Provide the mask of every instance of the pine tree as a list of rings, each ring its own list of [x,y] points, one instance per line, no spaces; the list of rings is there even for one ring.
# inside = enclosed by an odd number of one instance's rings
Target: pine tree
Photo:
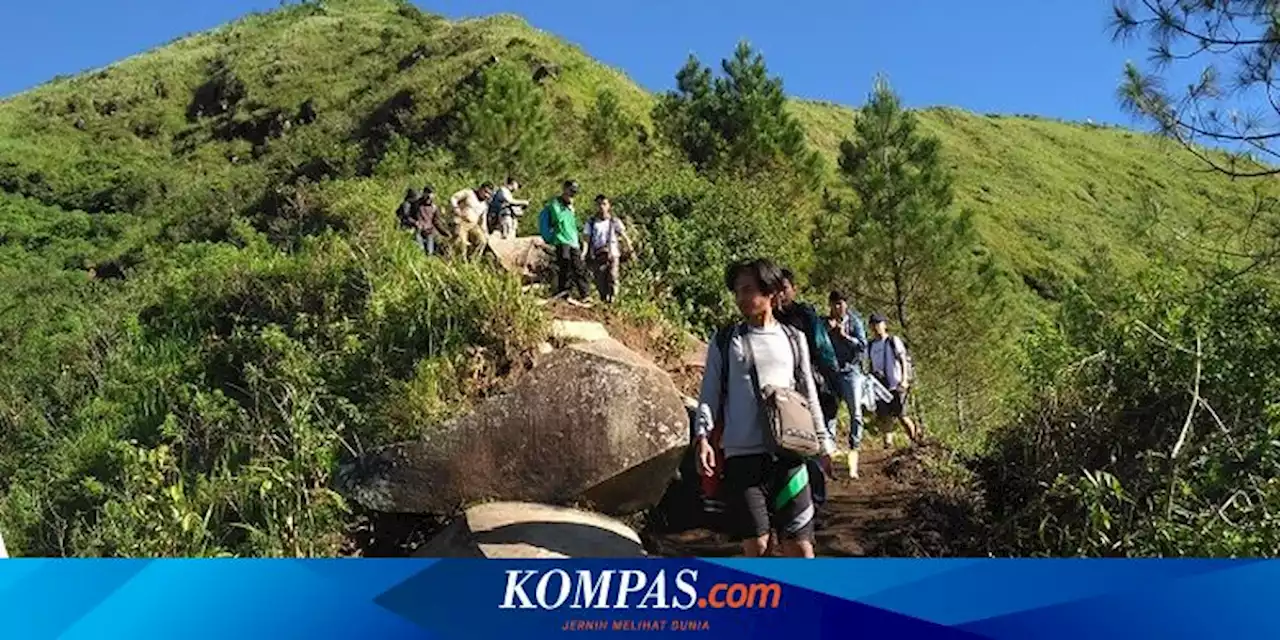
[[[541,172],[558,170],[559,156],[554,145],[552,123],[546,109],[541,89],[528,74],[510,64],[500,63],[484,70],[476,86],[464,97],[455,134],[455,148],[467,163],[488,175],[497,176],[510,174],[533,175]]]
[[[591,154],[606,161],[611,162],[626,155],[634,149],[636,140],[637,123],[623,110],[617,94],[606,88],[598,91],[595,101],[584,122],[584,127],[587,133]]]
[[[836,216],[845,229],[837,229],[826,244],[825,256],[828,267],[836,272],[846,268],[869,277],[857,287],[872,300],[888,307],[905,330],[911,328],[911,311],[926,285],[965,263],[963,253],[976,240],[968,215],[954,216],[949,210],[953,199],[952,180],[940,157],[940,141],[917,133],[917,117],[905,110],[885,80],[878,79],[873,93],[855,121],[854,136],[842,142],[839,163],[842,176],[858,198],[857,210]]]
[[[766,173],[789,172],[809,186],[817,184],[821,174],[818,154],[808,148],[803,128],[788,110],[781,78],[769,76],[763,57],[744,42],[739,43],[732,58],[722,61],[723,76],[713,78],[713,73],[692,55],[676,75],[677,89],[662,96],[654,111],[654,119],[663,137],[684,153],[685,157],[701,171],[734,173],[749,177]]]
[[[941,158],[940,141],[917,132],[917,118],[904,108],[886,81],[878,78],[868,103],[858,113],[852,138],[841,143],[840,166],[842,178],[856,197],[852,203],[828,196],[817,236],[818,264],[814,279],[819,283],[852,293],[854,305],[864,312],[885,311],[899,328],[933,388],[921,404],[936,417],[951,416],[954,425],[985,421],[997,411],[999,394],[991,392],[1009,381],[1008,333],[1002,324],[1003,286],[993,262],[974,257],[977,238],[969,214],[952,212],[952,179]]]

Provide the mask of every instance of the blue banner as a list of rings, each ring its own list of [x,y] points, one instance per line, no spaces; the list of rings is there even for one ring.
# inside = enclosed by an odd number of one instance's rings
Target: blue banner
[[[0,561],[0,637],[5,638],[395,638],[535,638],[630,632],[687,637],[778,638],[1070,638],[1280,637],[1280,617],[1272,612],[1280,580],[1280,562],[1213,560],[576,560],[568,561],[400,560],[9,560]]]

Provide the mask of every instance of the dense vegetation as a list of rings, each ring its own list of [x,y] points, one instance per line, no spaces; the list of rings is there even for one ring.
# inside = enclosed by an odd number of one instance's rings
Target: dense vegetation
[[[728,53],[718,75],[694,59],[678,72],[678,90],[655,97],[570,46],[509,16],[453,23],[393,0],[332,0],[298,4],[186,38],[99,71],[53,82],[0,103],[0,435],[0,527],[11,550],[26,555],[324,555],[338,552],[355,514],[328,486],[336,462],[369,446],[425,433],[487,393],[542,339],[546,318],[515,280],[483,264],[460,265],[424,258],[389,215],[406,187],[432,183],[441,194],[515,171],[537,206],[570,174],[591,194],[606,191],[641,239],[641,253],[625,272],[622,306],[629,314],[705,333],[732,315],[719,279],[724,263],[746,255],[774,255],[818,286],[839,285],[907,321],[921,376],[921,406],[931,429],[983,457],[977,467],[991,492],[987,516],[1004,522],[1001,553],[1271,552],[1274,454],[1277,304],[1268,270],[1253,272],[1255,282],[1205,287],[1233,258],[1200,249],[1230,235],[1268,194],[1190,170],[1158,139],[1117,129],[941,109],[904,113],[885,84],[859,115],[836,105],[787,101],[781,83],[747,45]],[[886,261],[913,265],[910,297],[888,295]],[[1203,531],[1220,532],[1216,512],[1245,532],[1217,546],[1192,544]],[[1182,422],[1197,361],[1205,410]],[[880,166],[865,160],[897,147],[915,150]],[[1183,430],[1179,455],[1160,464],[1148,452],[1169,451]],[[1027,533],[1051,515],[1050,536]],[[887,191],[884,176],[910,177]]]

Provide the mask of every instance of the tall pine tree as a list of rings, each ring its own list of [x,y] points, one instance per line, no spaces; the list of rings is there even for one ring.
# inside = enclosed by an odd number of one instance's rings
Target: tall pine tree
[[[508,63],[500,63],[484,70],[476,83],[463,98],[458,125],[455,131],[455,148],[467,163],[488,175],[495,176],[510,174],[525,175],[558,171],[560,159],[553,141],[553,126],[545,106],[542,91],[528,72]]]
[[[701,171],[733,173],[749,177],[778,172],[790,173],[806,185],[816,185],[821,175],[819,155],[808,147],[803,127],[787,109],[782,79],[769,76],[763,57],[744,41],[739,43],[732,57],[721,62],[723,76],[713,78],[713,73],[692,55],[676,76],[677,89],[662,96],[654,111],[654,118],[661,134]]]
[[[1004,298],[998,271],[990,261],[974,257],[978,241],[969,215],[952,212],[952,179],[941,158],[941,142],[918,131],[916,116],[905,109],[886,81],[878,78],[873,92],[855,121],[853,136],[842,143],[839,164],[843,180],[856,197],[851,204],[828,197],[826,215],[818,222],[816,283],[851,292],[854,306],[864,313],[884,311],[900,329],[920,366],[924,385],[933,389],[921,398],[920,409],[959,428],[992,420],[1000,406],[1000,391],[1012,379],[1007,350],[1011,334],[1002,323]]]
[[[890,311],[906,331],[912,326],[912,308],[927,294],[931,284],[941,281],[967,263],[963,253],[976,241],[969,216],[950,213],[953,196],[951,176],[941,162],[939,140],[919,134],[915,115],[905,110],[885,80],[878,78],[873,93],[855,121],[853,138],[842,142],[839,163],[842,176],[857,197],[857,207],[851,211],[838,211],[826,226],[822,259],[829,281],[844,281],[868,300]]]

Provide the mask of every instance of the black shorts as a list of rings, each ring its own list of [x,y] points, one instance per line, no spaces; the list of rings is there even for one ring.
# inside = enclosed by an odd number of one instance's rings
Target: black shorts
[[[887,402],[881,401],[877,402],[876,411],[877,416],[883,418],[899,418],[905,416],[907,404],[907,394],[899,390],[895,390],[891,392],[893,399]]]
[[[736,541],[760,537],[774,530],[781,539],[812,539],[814,510],[807,468],[803,460],[775,457],[768,454],[729,457],[725,462],[724,477],[724,493],[729,513],[729,535]]]

